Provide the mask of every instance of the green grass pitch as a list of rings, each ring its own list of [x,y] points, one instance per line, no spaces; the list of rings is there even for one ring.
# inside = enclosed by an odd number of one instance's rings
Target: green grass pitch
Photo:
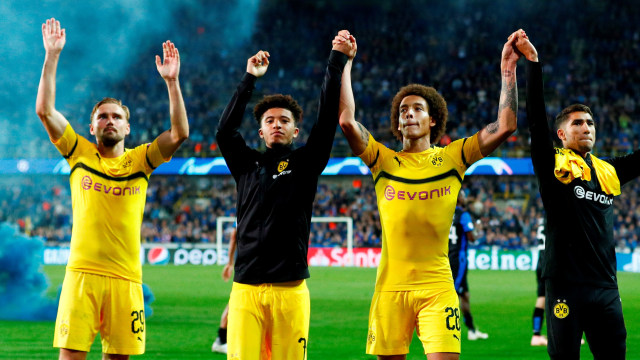
[[[210,345],[215,337],[221,313],[228,299],[230,284],[222,281],[220,277],[221,267],[185,266],[145,266],[143,270],[145,281],[152,289],[157,300],[151,305],[155,314],[147,319],[147,353],[133,359],[226,359],[224,355],[210,353]],[[530,348],[531,318],[535,297],[535,273],[529,272],[472,271],[469,276],[472,310],[477,327],[491,335],[488,340],[471,342],[466,340],[466,329],[463,325],[462,359],[510,359],[547,359],[546,348]],[[369,305],[375,279],[375,269],[351,268],[311,268],[312,277],[308,282],[311,294],[311,322],[309,348],[309,359],[375,359],[364,353]],[[34,322],[0,321],[0,359],[57,359],[57,350],[51,347],[54,328],[53,322]],[[619,273],[619,283],[628,334],[628,359],[640,359],[640,274]],[[64,266],[46,266],[45,270],[51,281],[50,293],[55,293],[64,276]],[[418,341],[415,337],[407,359],[426,359]],[[97,339],[87,359],[100,359],[100,343]],[[582,359],[592,359],[586,344],[582,350]]]

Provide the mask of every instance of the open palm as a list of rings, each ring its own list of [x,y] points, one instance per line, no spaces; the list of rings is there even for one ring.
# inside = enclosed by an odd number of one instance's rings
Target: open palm
[[[46,20],[46,23],[42,24],[42,31],[44,47],[47,52],[55,52],[59,53],[63,48],[66,42],[66,36],[65,29],[61,29],[60,22],[52,18]]]
[[[163,43],[163,61],[161,61],[160,56],[156,55],[156,64],[158,71],[162,77],[166,80],[175,80],[179,77],[180,63],[179,51],[171,41],[167,41]]]

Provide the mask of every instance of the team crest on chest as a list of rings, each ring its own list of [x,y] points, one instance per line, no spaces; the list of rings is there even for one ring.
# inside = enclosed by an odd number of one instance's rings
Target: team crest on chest
[[[125,168],[131,167],[133,162],[133,160],[129,158],[128,158],[124,160],[123,163],[122,167]]]
[[[437,167],[441,167],[443,163],[444,160],[442,156],[433,156],[430,161],[433,166]]]
[[[288,165],[288,160],[286,161],[282,161],[278,164],[278,168],[277,169],[279,173],[286,169]]]

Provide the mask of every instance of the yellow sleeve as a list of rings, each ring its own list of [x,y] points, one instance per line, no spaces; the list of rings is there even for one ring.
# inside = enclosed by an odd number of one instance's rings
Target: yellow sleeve
[[[445,147],[447,154],[454,159],[459,166],[467,168],[484,157],[480,151],[478,139],[478,135],[476,132],[473,136],[457,140],[451,143]]]
[[[75,152],[78,142],[78,136],[70,124],[67,124],[62,136],[57,140],[52,142],[56,147],[63,157],[68,158]]]
[[[52,142],[64,158],[66,159],[70,166],[74,166],[80,157],[84,154],[96,151],[96,146],[88,140],[82,136],[77,134],[69,123],[62,136],[56,141]]]
[[[171,160],[171,157],[166,158],[165,159],[161,153],[156,139],[152,143],[148,144],[141,145],[145,150],[146,162],[149,172],[149,173],[156,169],[160,165]]]
[[[370,133],[367,146],[363,153],[359,155],[360,159],[368,166],[372,174],[376,174],[379,170],[382,163],[383,153],[384,155],[385,150],[389,150],[385,146],[379,143],[375,140]]]

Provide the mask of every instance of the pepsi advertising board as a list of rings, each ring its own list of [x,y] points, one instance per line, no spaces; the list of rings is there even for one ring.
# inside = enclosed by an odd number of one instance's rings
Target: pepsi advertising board
[[[228,249],[223,249],[220,255],[216,248],[211,246],[207,247],[196,247],[190,248],[158,246],[151,246],[149,247],[143,247],[144,256],[141,260],[142,264],[159,265],[225,265],[228,261]]]

